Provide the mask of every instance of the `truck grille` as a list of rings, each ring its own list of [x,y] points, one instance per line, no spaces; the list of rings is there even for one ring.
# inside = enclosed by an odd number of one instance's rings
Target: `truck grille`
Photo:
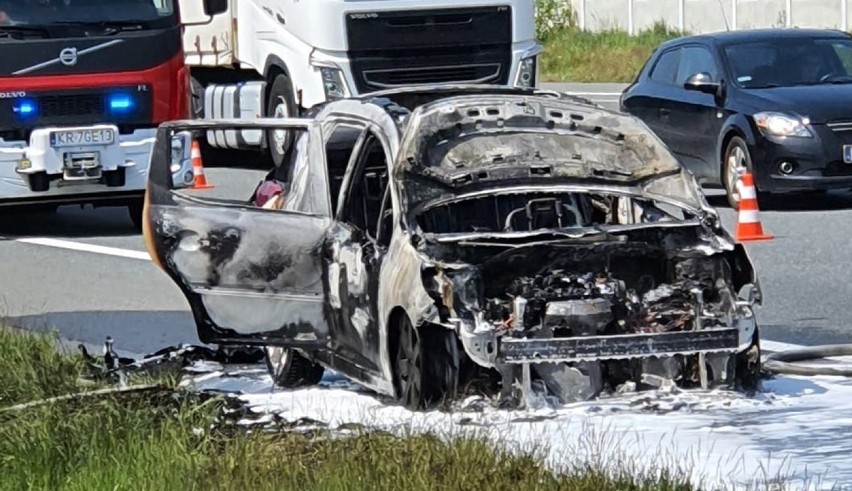
[[[54,117],[77,116],[100,115],[105,114],[105,99],[103,95],[99,94],[87,94],[83,95],[45,95],[37,98],[37,103],[40,108],[40,115],[43,117]]]
[[[457,66],[367,70],[363,71],[363,80],[368,86],[378,88],[390,88],[400,86],[416,84],[460,82],[473,83],[494,83],[499,80],[502,67],[499,63]]]
[[[461,83],[507,84],[511,63],[512,29],[511,24],[512,12],[509,6],[492,6],[488,7],[429,9],[420,10],[350,13],[346,20],[348,51],[358,94],[402,86],[435,83]]]

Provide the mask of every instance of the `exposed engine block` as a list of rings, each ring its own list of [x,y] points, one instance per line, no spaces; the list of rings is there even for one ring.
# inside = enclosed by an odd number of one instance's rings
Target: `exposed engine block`
[[[524,332],[545,329],[558,337],[645,332],[662,332],[687,329],[693,325],[696,312],[696,295],[700,290],[698,282],[691,279],[683,279],[675,283],[662,284],[652,288],[648,285],[641,289],[643,294],[637,294],[635,288],[628,288],[625,282],[606,273],[576,274],[555,270],[543,275],[516,278],[506,289],[506,298],[489,299],[487,317],[514,332]]]

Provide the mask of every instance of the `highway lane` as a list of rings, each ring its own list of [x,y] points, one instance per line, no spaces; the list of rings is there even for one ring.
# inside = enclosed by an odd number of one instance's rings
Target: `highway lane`
[[[116,338],[118,347],[137,353],[150,352],[170,343],[198,343],[187,305],[176,286],[147,259],[141,237],[134,233],[123,209],[85,209],[62,207],[55,215],[43,214],[0,215],[0,275],[4,286],[0,292],[0,313],[19,325],[33,329],[56,328],[68,339],[99,344],[107,334]],[[852,234],[852,195],[834,192],[822,198],[804,197],[779,210],[762,211],[764,227],[776,236],[774,241],[746,245],[761,275],[767,304],[757,313],[767,339],[800,344],[849,342],[852,335],[846,309],[852,294],[852,283],[848,280],[852,249],[847,238]],[[586,96],[606,106],[616,107],[620,85],[559,84],[555,88]],[[262,173],[253,173],[238,180],[215,169],[208,169],[208,177],[217,187],[216,192],[226,192],[238,185],[246,197]],[[732,231],[736,218],[716,191],[707,191],[713,205],[718,207],[727,227]]]

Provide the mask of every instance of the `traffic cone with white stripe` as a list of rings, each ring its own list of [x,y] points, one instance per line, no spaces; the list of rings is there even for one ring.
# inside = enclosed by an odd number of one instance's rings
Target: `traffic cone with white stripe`
[[[191,150],[191,155],[193,171],[195,182],[192,189],[207,189],[215,187],[208,183],[205,176],[203,166],[200,149],[200,146],[197,140],[193,140]]]
[[[738,215],[738,221],[736,229],[736,240],[740,242],[764,240],[770,240],[775,237],[764,232],[762,227],[753,177],[749,171],[745,171],[741,179],[735,184],[739,187],[740,199]]]

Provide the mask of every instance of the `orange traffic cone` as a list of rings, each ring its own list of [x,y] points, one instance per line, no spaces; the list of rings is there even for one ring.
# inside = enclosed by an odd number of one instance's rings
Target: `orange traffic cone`
[[[738,215],[738,221],[736,229],[736,240],[742,242],[747,241],[770,240],[775,236],[764,233],[760,219],[756,191],[752,174],[747,170],[737,184],[740,189],[740,201]]]
[[[193,140],[191,150],[191,155],[193,171],[195,182],[192,189],[207,189],[215,187],[208,183],[205,176],[203,166],[200,150],[200,146],[197,140]]]

